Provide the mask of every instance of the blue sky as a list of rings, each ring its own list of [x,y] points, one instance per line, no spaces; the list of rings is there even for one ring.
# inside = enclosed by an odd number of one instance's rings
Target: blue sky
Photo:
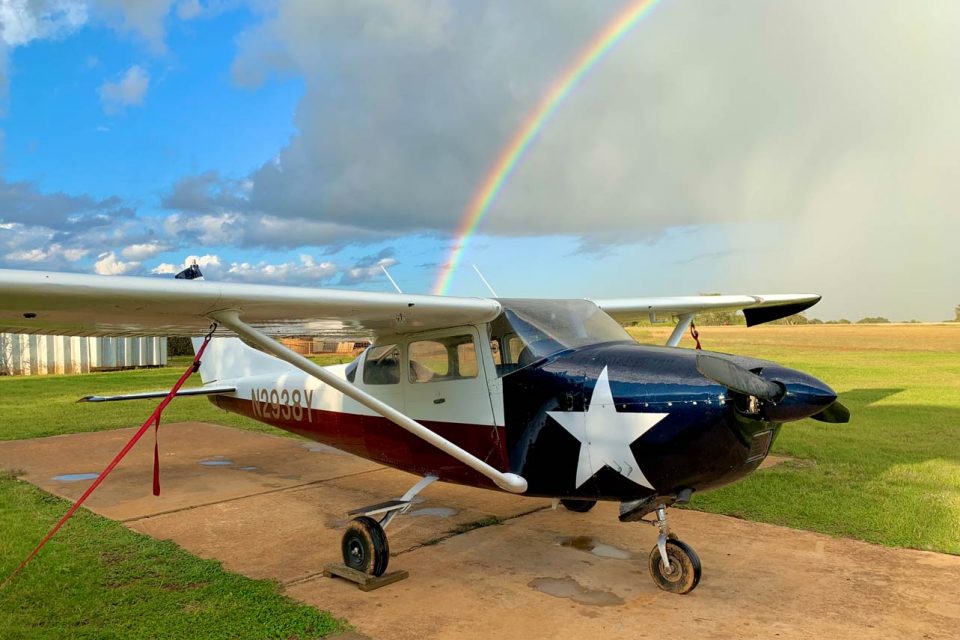
[[[210,278],[390,290],[378,267],[383,263],[406,292],[431,290],[464,210],[494,160],[549,85],[627,2],[565,3],[547,0],[466,5],[449,0],[337,2],[314,0],[0,0],[0,78],[5,93],[0,158],[0,266],[165,277],[196,255]],[[582,83],[535,140],[470,243],[450,293],[481,296],[487,292],[469,265],[476,264],[501,295],[615,297],[701,293],[821,292],[825,299],[810,315],[828,318],[874,315],[931,320],[948,318],[960,298],[956,258],[958,166],[958,45],[944,13],[959,13],[955,3],[931,2],[907,11],[894,2],[744,2],[693,6],[688,0],[663,0]]]

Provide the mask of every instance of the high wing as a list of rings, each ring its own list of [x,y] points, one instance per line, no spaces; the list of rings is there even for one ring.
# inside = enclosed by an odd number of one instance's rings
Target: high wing
[[[772,295],[724,295],[663,297],[593,300],[598,307],[623,324],[643,318],[667,318],[673,314],[682,318],[706,311],[729,311],[742,310],[746,319],[747,326],[753,326],[792,315],[808,309],[820,300],[821,296],[814,294],[776,294]]]
[[[373,336],[492,321],[502,310],[494,299],[433,296],[187,280],[97,275],[0,269],[0,332],[93,336],[198,336],[207,332],[211,314],[220,311],[235,310],[244,322],[272,335]]]
[[[501,305],[495,299],[389,293],[156,278],[112,276],[0,269],[0,332],[90,336],[175,335],[194,336],[207,332],[212,314],[235,310],[243,322],[271,335],[370,336],[418,331],[491,321],[500,313]],[[821,296],[809,294],[781,295],[734,295],[662,297],[592,300],[597,306],[623,324],[648,316],[691,318],[698,312],[718,310],[743,310],[749,326],[797,313],[817,303]]]

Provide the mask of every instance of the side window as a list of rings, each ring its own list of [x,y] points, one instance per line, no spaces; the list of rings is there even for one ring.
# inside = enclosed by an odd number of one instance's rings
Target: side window
[[[409,378],[411,382],[417,383],[474,378],[478,375],[478,367],[475,343],[470,335],[455,336],[412,342],[407,349],[410,365]]]
[[[508,364],[514,364],[518,363],[520,354],[524,348],[524,343],[516,334],[508,336],[507,341],[507,351],[509,355],[506,362]]]
[[[363,382],[368,385],[385,384],[398,384],[400,379],[400,351],[398,345],[384,345],[370,348],[367,352],[366,358],[364,363]]]

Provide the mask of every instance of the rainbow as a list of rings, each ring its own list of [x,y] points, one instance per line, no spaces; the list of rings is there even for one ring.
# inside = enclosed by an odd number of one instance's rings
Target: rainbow
[[[433,295],[445,295],[449,288],[455,271],[472,236],[495,200],[507,180],[536,137],[560,106],[587,74],[644,16],[649,14],[662,0],[635,0],[619,13],[577,56],[563,74],[555,81],[517,131],[509,143],[500,153],[481,186],[470,199],[454,235],[455,241],[433,287]]]

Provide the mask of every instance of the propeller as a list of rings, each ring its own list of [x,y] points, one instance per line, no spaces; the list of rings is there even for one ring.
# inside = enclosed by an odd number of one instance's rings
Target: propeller
[[[745,368],[727,359],[700,353],[697,357],[697,369],[705,377],[736,392],[776,403],[783,395],[785,390],[780,384],[767,380]]]
[[[844,406],[841,402],[836,401],[820,412],[810,417],[815,420],[827,423],[848,423],[850,419],[850,412],[848,408]]]

